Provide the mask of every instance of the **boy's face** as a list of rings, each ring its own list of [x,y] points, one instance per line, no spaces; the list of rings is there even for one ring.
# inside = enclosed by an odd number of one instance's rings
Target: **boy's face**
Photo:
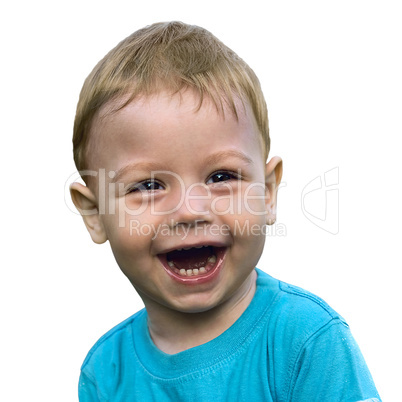
[[[198,98],[188,90],[172,96],[165,93],[137,100],[116,113],[95,119],[90,146],[90,163],[96,170],[105,169],[105,182],[96,184],[93,190],[99,214],[92,217],[92,224],[87,225],[95,241],[109,240],[117,262],[143,299],[145,305],[162,306],[183,312],[197,312],[209,310],[222,303],[238,300],[249,286],[252,272],[262,253],[265,238],[264,231],[267,220],[267,210],[274,206],[276,187],[270,194],[268,181],[278,182],[280,178],[275,179],[275,168],[280,162],[265,166],[260,138],[251,109],[238,107],[238,121],[227,108],[224,118],[210,101],[205,100],[197,112]],[[108,201],[101,206],[103,197]]]

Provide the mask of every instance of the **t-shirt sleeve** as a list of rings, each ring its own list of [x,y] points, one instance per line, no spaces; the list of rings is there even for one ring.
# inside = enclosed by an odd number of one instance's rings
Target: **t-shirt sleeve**
[[[351,334],[348,326],[340,320],[334,319],[310,337],[302,348],[292,372],[288,401],[332,401],[353,402],[369,400],[381,401],[369,371],[359,348]]]
[[[79,401],[82,402],[100,402],[103,400],[99,398],[97,390],[94,384],[85,374],[86,373],[81,372],[79,383],[78,391],[79,395]]]

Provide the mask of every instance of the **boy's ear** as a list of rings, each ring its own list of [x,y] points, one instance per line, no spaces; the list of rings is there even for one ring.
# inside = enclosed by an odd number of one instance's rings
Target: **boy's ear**
[[[70,192],[72,200],[75,206],[80,213],[89,232],[93,241],[98,244],[106,242],[107,238],[105,230],[102,222],[100,216],[95,196],[89,188],[77,182],[70,184]]]
[[[266,221],[269,226],[274,223],[276,219],[277,199],[277,193],[281,181],[283,168],[281,157],[275,156],[266,164],[265,176],[266,194]]]

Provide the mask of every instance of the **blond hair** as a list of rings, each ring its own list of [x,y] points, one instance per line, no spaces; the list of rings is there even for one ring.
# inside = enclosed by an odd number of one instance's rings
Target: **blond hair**
[[[208,31],[200,27],[177,22],[153,24],[135,32],[117,45],[97,64],[85,81],[81,91],[76,113],[73,138],[74,158],[77,169],[81,171],[88,168],[86,161],[87,146],[92,123],[96,115],[105,104],[112,100],[125,99],[118,107],[119,110],[140,95],[150,95],[163,90],[170,90],[174,93],[186,88],[191,88],[198,93],[201,107],[204,97],[210,98],[218,110],[223,113],[226,104],[237,117],[235,98],[240,98],[241,102],[248,101],[254,114],[264,145],[264,156],[268,157],[270,145],[267,108],[258,78],[250,67],[230,49]]]

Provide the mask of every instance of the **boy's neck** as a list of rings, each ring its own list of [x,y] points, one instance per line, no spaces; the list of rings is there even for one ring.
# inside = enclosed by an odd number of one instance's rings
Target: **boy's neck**
[[[167,308],[162,308],[153,301],[143,297],[143,300],[147,310],[148,316],[148,326],[151,337],[154,343],[159,349],[168,354],[175,354],[208,342],[217,337],[233,325],[246,309],[253,298],[256,288],[257,273],[254,269],[243,285],[241,291],[237,296],[208,311],[199,313],[185,313]]]

